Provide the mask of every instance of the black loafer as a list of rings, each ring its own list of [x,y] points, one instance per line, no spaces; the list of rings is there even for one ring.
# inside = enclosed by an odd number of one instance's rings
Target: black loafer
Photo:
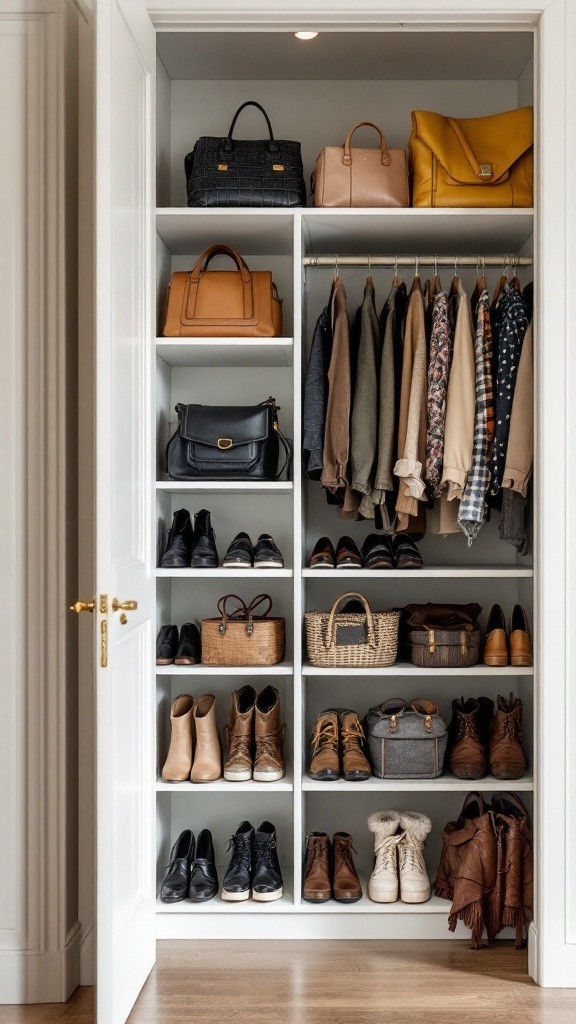
[[[309,566],[312,569],[335,568],[336,560],[336,555],[334,547],[332,543],[328,537],[322,537],[317,542],[310,557]]]
[[[251,540],[248,534],[244,532],[240,532],[233,539],[227,551],[223,561],[223,568],[251,568],[253,564],[254,553]]]
[[[175,658],[178,646],[178,628],[174,625],[164,625],[159,630],[156,642],[156,665],[168,665],[173,663]]]
[[[163,881],[161,889],[161,901],[171,903],[181,901],[187,898],[190,879],[191,864],[194,857],[195,841],[194,836],[190,829],[186,829],[181,833],[172,849],[170,857],[170,863]]]
[[[215,863],[213,843],[211,832],[204,828],[200,833],[197,840],[195,856],[191,869],[189,888],[189,899],[193,902],[198,903],[205,902],[215,897],[218,891],[218,878]]]
[[[193,623],[185,623],[181,628],[174,661],[175,665],[190,665],[199,664],[201,660],[201,649],[200,632],[197,626]]]
[[[369,535],[365,540],[362,549],[363,564],[366,569],[392,569],[394,566],[394,558],[392,546],[390,538],[385,535],[379,535],[374,533]]]
[[[253,562],[255,568],[277,568],[279,569],[284,567],[284,559],[274,540],[271,535],[265,534],[261,534],[258,538],[254,551]]]
[[[362,560],[359,549],[350,536],[342,536],[338,542],[336,550],[336,568],[341,569],[362,568]]]
[[[392,545],[395,567],[400,569],[419,568],[423,568],[423,560],[415,543],[408,534],[397,534],[392,539]]]

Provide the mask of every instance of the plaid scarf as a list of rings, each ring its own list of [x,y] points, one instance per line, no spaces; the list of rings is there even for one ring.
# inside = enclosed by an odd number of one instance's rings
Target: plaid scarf
[[[483,289],[480,295],[476,311],[475,362],[475,386],[476,390],[475,419],[472,464],[461,501],[458,516],[458,524],[467,537],[469,546],[475,540],[486,517],[487,510],[486,495],[490,480],[490,471],[488,461],[489,436],[488,423],[489,412],[493,404],[492,381],[486,374],[486,366],[492,362],[492,336],[489,311],[490,307],[487,290]]]

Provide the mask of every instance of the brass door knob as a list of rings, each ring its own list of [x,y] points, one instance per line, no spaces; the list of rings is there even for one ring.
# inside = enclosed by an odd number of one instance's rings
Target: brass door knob
[[[137,609],[138,605],[137,601],[132,600],[121,602],[119,602],[117,598],[113,598],[112,603],[112,608],[114,612],[121,611],[134,611]]]
[[[79,614],[83,612],[93,612],[95,605],[94,598],[89,602],[78,601],[70,607],[70,610],[75,612]]]

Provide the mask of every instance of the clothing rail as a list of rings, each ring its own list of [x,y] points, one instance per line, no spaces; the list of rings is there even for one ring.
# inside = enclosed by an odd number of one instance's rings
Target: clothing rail
[[[412,267],[419,266],[450,267],[454,268],[461,267],[489,268],[496,267],[513,269],[517,267],[526,267],[534,265],[531,257],[505,256],[440,256],[428,255],[424,256],[334,255],[319,255],[317,256],[304,256],[302,262],[305,267],[328,267],[332,268],[347,267]]]

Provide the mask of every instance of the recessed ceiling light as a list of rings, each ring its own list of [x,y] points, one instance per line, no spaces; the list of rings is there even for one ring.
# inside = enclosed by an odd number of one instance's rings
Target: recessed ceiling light
[[[293,34],[297,39],[304,40],[311,40],[317,37],[319,33],[316,31],[298,31]]]

